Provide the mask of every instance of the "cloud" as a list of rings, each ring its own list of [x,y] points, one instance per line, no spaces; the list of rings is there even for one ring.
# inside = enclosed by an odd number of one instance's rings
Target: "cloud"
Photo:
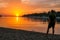
[[[7,3],[2,0],[0,0],[0,8],[8,7],[7,6],[8,3]]]
[[[20,5],[22,3],[28,6],[33,6],[36,7],[34,6],[39,7],[47,8],[54,7],[60,7],[60,6],[57,5],[60,5],[60,0],[0,0],[0,1],[13,4],[15,3],[15,4],[19,3]],[[0,5],[1,5],[1,4],[0,3]]]
[[[0,8],[5,7],[9,6],[7,7],[9,8],[7,9],[16,7],[24,9],[25,11],[27,10],[31,11],[29,10],[38,11],[42,11],[39,9],[44,9],[42,10],[47,9],[48,10],[54,8],[60,8],[60,0],[0,0]]]
[[[4,8],[7,7],[8,3],[0,3],[0,8]]]
[[[14,4],[14,5],[17,4],[18,6],[18,3],[21,3],[21,0],[0,0],[0,8],[3,8],[8,6],[9,4],[10,6]]]
[[[17,2],[21,3],[21,0],[0,0],[2,2],[13,3],[19,3]]]
[[[23,3],[29,5],[33,6],[36,7],[34,6],[39,7],[47,8],[56,7],[60,7],[57,5],[60,5],[60,0],[22,0]]]

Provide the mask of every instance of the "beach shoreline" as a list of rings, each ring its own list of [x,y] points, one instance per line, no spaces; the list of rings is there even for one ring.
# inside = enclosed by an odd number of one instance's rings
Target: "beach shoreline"
[[[46,33],[35,32],[31,31],[19,30],[7,28],[0,27],[0,40],[59,40],[60,39],[60,35],[56,34],[55,35],[49,34],[46,36]]]

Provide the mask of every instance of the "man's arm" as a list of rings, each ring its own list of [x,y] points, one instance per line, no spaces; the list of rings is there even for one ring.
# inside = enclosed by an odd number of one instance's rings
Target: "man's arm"
[[[48,16],[48,22],[50,22],[50,18]]]

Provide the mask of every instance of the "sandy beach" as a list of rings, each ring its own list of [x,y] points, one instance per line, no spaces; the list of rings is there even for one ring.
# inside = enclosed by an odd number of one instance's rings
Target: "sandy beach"
[[[30,31],[20,30],[12,29],[8,28],[4,28],[0,27],[0,40],[60,40],[60,35],[55,34],[55,35],[50,34],[46,36],[46,33],[42,33]]]

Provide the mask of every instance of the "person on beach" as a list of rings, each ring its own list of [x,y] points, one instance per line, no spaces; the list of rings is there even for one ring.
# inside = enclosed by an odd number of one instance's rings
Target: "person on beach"
[[[47,34],[48,34],[50,28],[52,28],[52,32],[54,36],[54,30],[55,26],[56,16],[55,14],[57,13],[53,10],[52,9],[50,13],[49,11],[48,21],[48,25]]]

